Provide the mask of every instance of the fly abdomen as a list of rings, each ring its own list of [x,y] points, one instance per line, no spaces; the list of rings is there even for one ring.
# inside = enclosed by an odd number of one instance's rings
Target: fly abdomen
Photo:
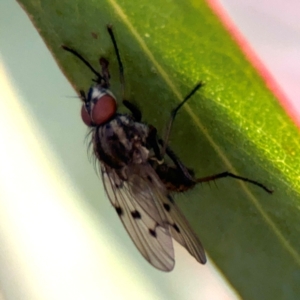
[[[184,192],[192,188],[196,185],[196,181],[193,181],[187,178],[180,169],[175,166],[169,166],[168,164],[164,163],[162,164],[157,164],[153,165],[154,168],[161,181],[163,182],[168,191],[175,192]],[[188,169],[188,171],[193,178],[194,174],[193,170],[189,169]]]

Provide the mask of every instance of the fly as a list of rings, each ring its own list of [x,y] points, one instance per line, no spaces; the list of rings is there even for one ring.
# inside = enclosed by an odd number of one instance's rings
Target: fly
[[[271,193],[265,186],[255,181],[226,172],[208,177],[196,179],[192,170],[184,166],[168,145],[168,141],[174,119],[178,111],[187,100],[198,90],[202,87],[202,83],[198,83],[195,87],[172,112],[164,140],[158,137],[156,128],[142,122],[142,113],[134,104],[124,99],[124,83],[123,66],[112,28],[109,24],[107,29],[113,44],[118,62],[123,94],[122,101],[125,107],[129,110],[131,114],[121,114],[117,112],[117,105],[116,98],[110,90],[110,76],[108,67],[109,63],[105,58],[100,58],[101,73],[94,69],[88,61],[76,51],[66,46],[61,47],[79,58],[92,72],[96,76],[95,83],[89,90],[87,94],[81,89],[80,94],[82,101],[81,117],[84,123],[91,128],[93,152],[99,163],[105,190],[112,204],[131,238],[140,252],[148,262],[158,269],[165,271],[170,271],[174,268],[175,262],[173,244],[173,238],[187,249],[194,258],[202,264],[206,264],[206,256],[202,244],[173,200],[170,193],[186,191],[194,187],[197,183],[213,180],[227,176],[252,183]],[[166,156],[172,161],[172,165],[163,161]]]

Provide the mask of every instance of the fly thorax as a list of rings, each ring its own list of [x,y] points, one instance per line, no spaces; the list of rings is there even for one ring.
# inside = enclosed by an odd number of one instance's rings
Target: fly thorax
[[[112,160],[117,161],[118,165],[122,165],[131,163],[138,164],[147,161],[149,155],[149,151],[146,146],[146,141],[148,134],[148,126],[142,123],[135,122],[130,116],[126,115],[117,114],[110,122],[98,127],[99,143],[95,148],[96,154],[99,153],[99,157],[108,157]]]

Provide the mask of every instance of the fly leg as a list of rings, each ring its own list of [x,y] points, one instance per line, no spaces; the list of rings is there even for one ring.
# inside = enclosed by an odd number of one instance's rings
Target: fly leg
[[[180,169],[183,175],[187,181],[194,182],[196,183],[195,180],[186,167],[180,161],[172,150],[167,145],[173,122],[178,111],[183,105],[199,88],[204,85],[200,82],[194,88],[184,99],[171,113],[171,117],[167,127],[166,136],[165,142],[163,139],[158,139],[157,134],[157,129],[149,124],[150,130],[148,137],[148,142],[150,146],[154,151],[155,157],[152,157],[152,160],[155,160],[159,165],[163,164],[165,154],[167,154],[173,162],[178,169]]]
[[[177,114],[179,110],[196,92],[199,89],[204,85],[202,82],[199,82],[193,89],[183,100],[176,108],[171,111],[171,116],[167,126],[164,140],[164,144],[161,153],[161,155],[164,156],[167,148],[170,135],[173,123]]]
[[[163,157],[166,153],[170,158],[178,169],[182,172],[182,174],[185,178],[187,180],[191,182],[198,183],[207,182],[222,178],[229,177],[246,182],[250,183],[259,187],[263,189],[268,193],[272,193],[272,190],[269,189],[264,185],[260,182],[236,175],[230,172],[224,172],[210,176],[197,179],[192,176],[186,166],[180,161],[172,150],[168,146],[168,142],[174,120],[180,108],[184,105],[187,100],[189,100],[194,93],[204,85],[200,81],[194,88],[183,100],[171,113],[171,116],[167,128],[164,141],[159,139],[159,142],[162,147],[161,156]]]
[[[249,179],[245,177],[242,177],[226,171],[227,172],[224,172],[216,174],[209,176],[196,179],[196,182],[199,183],[214,181],[214,180],[222,178],[229,177],[246,182],[250,183],[259,187],[266,191],[266,192],[271,194],[274,192],[261,183],[257,181]]]
[[[177,156],[169,146],[167,146],[165,151],[168,156],[173,162],[177,169],[181,170],[182,176],[184,176],[187,181],[194,182],[195,184],[197,183],[196,180],[193,175],[191,175],[189,170],[188,169],[180,160]],[[160,140],[158,141],[161,146],[165,145],[165,143],[162,139],[158,139]]]
[[[127,100],[123,100],[123,103],[125,107],[129,110],[130,110],[131,113],[133,117],[136,122],[140,122],[142,118],[142,114],[140,109],[134,104]]]
[[[110,36],[114,48],[118,63],[119,69],[119,76],[121,85],[122,93],[122,100],[124,104],[125,94],[125,84],[124,73],[124,69],[117,43],[113,32],[112,25],[108,24],[107,27],[108,32]],[[126,104],[125,106],[127,107]]]
[[[199,89],[204,85],[202,82],[199,82],[177,107],[171,111],[171,116],[167,126],[164,140],[159,138],[158,142],[161,146],[160,156],[162,159],[166,153],[173,162],[177,168],[181,170],[183,175],[186,179],[187,180],[191,182],[195,182],[195,180],[188,170],[175,154],[168,146],[168,142],[170,135],[173,123],[177,114],[179,110],[196,92]]]
[[[130,110],[135,121],[140,122],[142,117],[142,114],[139,108],[135,105],[127,100],[125,100],[125,86],[124,69],[120,54],[116,40],[113,32],[112,25],[107,25],[107,29],[113,44],[118,63],[119,69],[119,74],[122,92],[122,101],[125,107]]]
[[[194,177],[185,165],[181,162],[173,151],[168,147],[166,149],[166,153],[174,163],[178,170],[180,170],[186,181],[187,180],[191,182],[189,183],[194,183],[194,184],[213,181],[217,179],[228,177],[250,183],[259,187],[266,191],[266,192],[271,194],[274,192],[273,191],[266,187],[266,186],[259,182],[245,177],[239,176],[227,171],[209,176],[200,178],[194,178]],[[160,144],[164,144],[162,140],[159,140]]]
[[[162,164],[163,162],[163,157],[161,156],[161,152],[160,147],[158,141],[157,134],[157,130],[154,126],[150,125],[149,126],[149,133],[147,139],[147,141],[150,146],[153,150],[155,157],[152,158],[152,160],[155,160],[158,164]]]

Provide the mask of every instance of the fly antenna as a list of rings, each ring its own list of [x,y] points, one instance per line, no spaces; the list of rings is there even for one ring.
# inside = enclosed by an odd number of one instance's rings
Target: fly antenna
[[[84,57],[75,50],[64,45],[62,45],[62,48],[67,51],[71,53],[79,59],[91,70],[93,74],[95,74],[97,78],[97,82],[99,83],[103,80],[105,81],[102,75],[97,71],[94,68]]]

